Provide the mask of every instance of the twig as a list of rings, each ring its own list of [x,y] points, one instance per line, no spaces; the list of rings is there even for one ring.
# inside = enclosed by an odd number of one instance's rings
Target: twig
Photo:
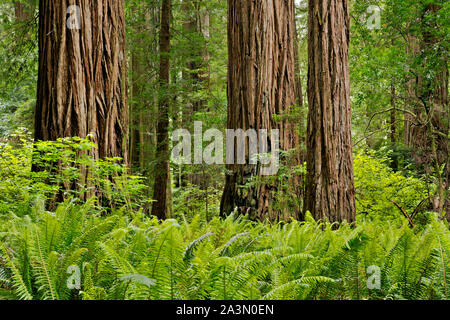
[[[396,201],[391,200],[391,201],[402,213],[407,219],[409,222],[409,223],[414,230],[415,228],[414,224],[411,218],[408,214],[400,205],[395,202]]]

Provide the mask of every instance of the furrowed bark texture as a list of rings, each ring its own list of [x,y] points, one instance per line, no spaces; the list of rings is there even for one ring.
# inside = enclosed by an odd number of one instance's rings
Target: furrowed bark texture
[[[275,114],[280,115],[296,104],[296,90],[294,64],[295,56],[294,46],[295,40],[294,7],[294,1],[288,0],[271,0],[263,1],[241,0],[228,0],[228,32],[229,54],[228,79],[228,119],[227,128],[232,129],[268,129],[280,129],[280,149],[288,150],[298,145],[299,139],[292,124],[287,121],[275,122],[273,118]],[[226,178],[226,183],[221,205],[221,211],[223,215],[229,214],[237,207],[239,214],[249,214],[250,218],[257,220],[263,220],[268,219],[274,221],[286,218],[279,212],[272,207],[277,186],[264,183],[242,188],[249,179],[259,175],[259,165],[227,165],[227,169],[232,172]],[[291,182],[300,186],[298,178]],[[247,146],[246,164],[249,163],[248,150]]]
[[[169,92],[170,72],[170,38],[171,0],[162,0],[161,17],[160,44],[160,72],[159,76],[160,82],[160,90],[157,135],[157,156],[155,170],[155,178],[153,198],[155,201],[152,207],[152,214],[160,219],[166,219],[168,210],[168,184],[170,179],[169,162],[169,143],[168,139],[169,117],[169,108],[171,101]]]
[[[351,123],[350,88],[348,53],[349,43],[349,5],[348,0],[309,0],[309,32],[308,47],[309,57],[308,94],[309,106],[307,144],[307,170],[305,204],[305,209],[311,212],[315,219],[328,219],[332,222],[351,221],[355,220],[355,194],[353,172]]]
[[[59,138],[78,136],[83,138],[92,133],[94,142],[98,144],[98,149],[91,152],[94,158],[121,157],[128,163],[127,139],[128,131],[127,81],[126,64],[124,10],[124,2],[116,0],[98,0],[94,1],[84,0],[41,0],[39,10],[39,68],[38,89],[35,122],[35,140],[55,140]],[[68,8],[74,5],[79,7],[79,20],[74,6],[68,13]],[[70,29],[67,23],[68,19],[74,23]],[[75,28],[78,21],[80,29]]]

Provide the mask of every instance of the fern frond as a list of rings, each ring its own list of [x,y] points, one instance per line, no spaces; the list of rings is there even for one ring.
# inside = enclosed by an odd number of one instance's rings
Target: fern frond
[[[184,253],[183,258],[183,259],[185,262],[189,262],[194,256],[194,252],[195,250],[199,245],[201,243],[205,240],[215,234],[213,233],[209,232],[199,237],[201,238],[196,239],[188,245]]]
[[[33,297],[26,286],[21,274],[20,273],[9,254],[7,249],[4,244],[0,242],[0,249],[3,253],[4,257],[5,257],[8,268],[10,269],[12,274],[13,286],[18,297],[23,300],[33,300]]]

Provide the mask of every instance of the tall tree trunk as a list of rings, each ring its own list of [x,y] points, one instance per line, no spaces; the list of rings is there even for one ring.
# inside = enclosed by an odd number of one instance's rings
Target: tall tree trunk
[[[202,63],[201,67],[199,71],[199,79],[203,90],[210,90],[210,58],[208,50],[208,41],[210,38],[210,16],[209,9],[204,7],[198,7],[197,12],[198,10],[198,30],[202,37],[202,47],[200,53],[202,57]],[[207,103],[206,99],[202,98],[200,101],[200,109],[204,109]],[[199,4],[203,1],[200,0]]]
[[[189,0],[185,0],[183,3],[183,8],[185,16],[185,20],[183,24],[183,29],[189,40],[185,48],[186,56],[186,62],[185,69],[182,76],[184,81],[187,85],[187,89],[190,95],[184,109],[182,122],[184,128],[188,128],[193,133],[193,117],[195,113],[201,110],[201,104],[196,94],[193,94],[200,88],[200,81],[199,70],[201,67],[199,60],[199,53],[200,53],[198,40],[199,28],[199,17],[197,5],[197,1]],[[186,175],[187,176],[182,175],[182,179],[186,178],[187,182],[193,185],[201,185],[201,176],[198,172],[198,165],[194,165],[192,168],[193,172]]]
[[[286,120],[279,122],[274,121],[274,115],[285,113],[296,104],[296,90],[294,64],[295,51],[294,0],[272,0],[262,1],[242,0],[228,0],[228,36],[229,54],[228,77],[228,117],[227,128],[232,129],[255,129],[280,130],[280,149],[289,150],[298,145],[298,138],[293,125]],[[260,176],[259,165],[250,165],[248,152],[246,152],[246,165],[236,164],[232,165],[228,164],[227,168],[231,173],[226,175],[226,183],[221,204],[221,215],[229,214],[237,207],[240,214],[249,214],[250,218],[258,220],[268,219],[274,221],[289,218],[272,207],[277,186],[266,182],[248,185],[242,188],[251,178]]]
[[[397,146],[397,125],[396,98],[396,90],[394,80],[393,78],[391,81],[391,99],[390,104],[391,102],[390,121],[390,139],[393,150],[396,150]],[[394,153],[392,160],[392,166],[393,170],[397,171],[399,162],[398,159],[398,155]]]
[[[191,95],[184,109],[183,116],[183,126],[193,131],[193,115],[197,112],[201,112],[205,111],[207,104],[204,91],[208,89],[210,76],[209,71],[209,55],[207,45],[207,41],[210,36],[209,30],[210,26],[208,9],[202,5],[202,0],[199,1],[187,0],[183,2],[183,9],[186,15],[183,27],[188,40],[185,50],[187,56],[186,61],[186,70],[183,74],[183,78]],[[194,171],[186,176],[187,180],[190,184],[201,187],[205,184],[203,172],[203,165],[193,165],[191,169]]]
[[[433,210],[439,212],[447,211],[448,218],[450,218],[449,197],[448,191],[449,185],[449,124],[448,119],[449,115],[448,92],[448,71],[444,46],[436,33],[439,29],[437,22],[437,17],[441,8],[439,5],[423,4],[421,15],[414,23],[421,24],[420,35],[409,35],[408,52],[411,60],[409,69],[411,77],[408,83],[408,93],[415,118],[409,117],[409,125],[405,128],[408,145],[412,148],[414,160],[422,173],[428,175],[434,175],[437,181],[437,189],[432,202]],[[425,63],[413,69],[417,61]]]
[[[155,178],[153,198],[155,201],[152,208],[152,214],[160,219],[166,219],[168,211],[168,183],[170,183],[169,159],[169,143],[168,139],[169,117],[169,107],[171,102],[169,89],[170,75],[170,40],[171,0],[162,0],[160,40],[160,72],[159,76],[160,82],[160,91],[158,116],[157,135],[157,156],[155,170]]]
[[[396,130],[397,132],[396,123],[396,92],[395,87],[394,80],[392,80],[391,87],[391,101],[390,124],[390,140],[393,146],[394,145],[395,145],[397,141],[396,136]]]
[[[301,76],[300,56],[299,51],[300,47],[299,38],[297,27],[297,23],[295,13],[292,19],[294,19],[295,35],[295,54],[294,58],[295,64],[295,68],[296,98],[298,113],[298,122],[300,125],[299,135],[298,158],[298,164],[304,164],[306,160],[306,151],[305,147],[306,143],[306,127],[304,124],[306,116],[304,107],[303,94],[303,90]],[[298,178],[299,185],[293,187],[299,191],[296,193],[302,201],[305,195],[304,188],[305,187],[303,182],[306,176],[302,173]],[[301,213],[300,219],[304,219],[306,213],[302,210],[299,210]]]
[[[441,213],[445,211],[450,222],[450,198],[449,189],[450,185],[449,176],[449,131],[450,125],[449,121],[448,84],[449,77],[448,64],[445,45],[439,37],[435,33],[437,29],[442,28],[437,21],[438,17],[441,13],[442,6],[435,4],[426,4],[424,10],[422,18],[423,30],[423,36],[422,51],[425,56],[424,62],[434,59],[436,60],[431,66],[432,70],[428,70],[427,74],[422,75],[423,80],[420,88],[419,97],[424,107],[421,111],[426,113],[426,120],[425,125],[427,128],[428,136],[426,140],[431,148],[432,157],[428,165],[434,168],[434,174],[437,179],[437,189],[433,204],[433,209],[437,212]],[[431,71],[432,78],[429,71]]]
[[[159,4],[152,3],[147,5],[133,5],[132,10],[134,19],[130,26],[132,29],[132,36],[128,41],[131,54],[131,64],[132,68],[131,72],[130,127],[130,161],[133,170],[144,175],[150,186],[153,181],[153,174],[151,164],[153,163],[155,146],[154,137],[152,130],[155,130],[157,119],[156,113],[157,105],[157,95],[159,84],[157,75],[152,71],[160,65],[152,57],[158,56],[159,50],[159,44],[153,40],[153,37],[158,34],[159,16],[160,11]]]
[[[308,89],[309,110],[308,121],[307,148],[307,172],[305,202],[305,209],[311,212],[316,219],[327,219],[331,222],[354,221],[356,212],[355,205],[355,194],[353,172],[351,123],[350,88],[348,52],[349,46],[349,5],[348,0],[309,0],[309,18],[308,25],[309,31],[308,48],[309,56]]]
[[[69,1],[41,0],[39,10],[39,70],[36,111],[35,116],[35,140],[55,140],[59,138],[77,136],[85,138],[92,133],[92,141],[98,145],[98,149],[90,151],[95,159],[107,157],[122,157],[128,164],[128,114],[124,8],[124,0],[100,0],[96,1],[82,0]]]
[[[415,120],[412,114],[405,112],[404,115],[404,144],[410,148],[413,144],[413,137],[412,133],[414,126]],[[418,107],[417,108],[416,92],[417,82],[418,80],[416,76],[409,78],[407,85],[407,91],[409,98],[409,108],[413,113],[413,114],[417,113]],[[419,45],[417,38],[412,35],[408,35],[407,39],[406,52],[410,59],[409,58],[408,64],[413,64],[413,60],[420,50]],[[412,68],[408,66],[407,72],[411,72]]]
[[[142,102],[140,98],[143,89],[141,84],[142,70],[138,55],[134,50],[131,55],[131,66],[132,70],[130,95],[131,93],[130,112],[130,160],[131,168],[139,172],[143,172],[144,160],[143,150],[144,152],[143,117]]]

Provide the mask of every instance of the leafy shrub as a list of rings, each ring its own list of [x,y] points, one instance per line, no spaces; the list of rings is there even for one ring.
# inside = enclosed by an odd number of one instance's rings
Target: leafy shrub
[[[401,220],[402,214],[393,202],[397,203],[401,207],[410,214],[414,211],[421,201],[428,197],[428,191],[425,182],[417,178],[403,176],[401,172],[395,172],[388,166],[389,160],[386,158],[376,158],[372,154],[358,153],[354,160],[354,167],[357,211],[360,218],[388,220]]]
[[[59,139],[55,141],[41,141],[33,143],[26,132],[20,131],[9,140],[0,144],[0,214],[14,213],[19,215],[29,213],[31,205],[38,197],[43,197],[53,203],[72,198],[84,200],[92,196],[97,196],[98,205],[104,205],[110,208],[126,206],[130,209],[141,205],[148,200],[145,196],[145,187],[142,177],[129,174],[128,168],[122,164],[120,158],[93,159],[89,152],[97,146],[88,138],[82,139],[77,137]],[[39,169],[32,171],[32,165]]]
[[[15,134],[11,136],[10,141],[0,142],[0,215],[5,214],[9,212],[13,212],[20,215],[29,212],[32,200],[32,194],[36,193],[32,187],[30,174],[32,153],[32,144],[28,136],[24,130],[20,130]]]

